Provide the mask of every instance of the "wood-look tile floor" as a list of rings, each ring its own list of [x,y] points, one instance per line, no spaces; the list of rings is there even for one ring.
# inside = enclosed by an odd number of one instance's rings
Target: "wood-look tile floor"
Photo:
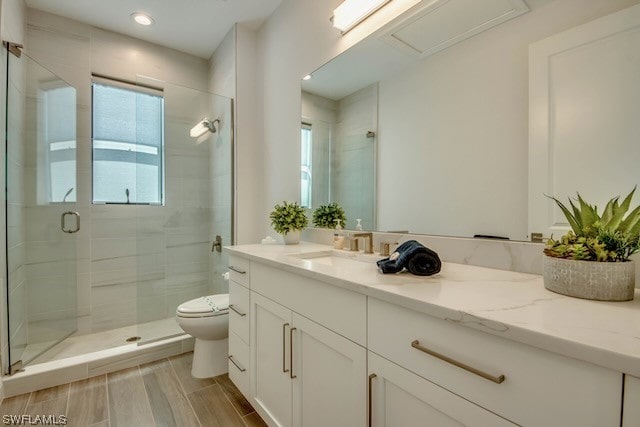
[[[191,375],[192,352],[116,372],[5,399],[0,403],[0,414],[5,415],[66,415],[69,426],[87,427],[92,426],[97,427],[192,426],[238,427],[267,426],[226,375],[208,379],[194,379]]]

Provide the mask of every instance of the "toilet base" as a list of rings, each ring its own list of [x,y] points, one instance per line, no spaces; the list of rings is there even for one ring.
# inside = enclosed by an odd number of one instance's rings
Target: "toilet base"
[[[224,374],[228,372],[228,338],[214,341],[198,339],[196,337],[193,358],[191,375],[196,378],[208,378]]]

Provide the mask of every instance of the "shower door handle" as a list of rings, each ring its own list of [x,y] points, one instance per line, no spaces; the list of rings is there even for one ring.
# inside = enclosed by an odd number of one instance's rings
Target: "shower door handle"
[[[61,227],[62,231],[69,234],[78,232],[80,229],[80,215],[78,212],[74,211],[66,211],[68,212],[64,212],[61,216]],[[67,215],[74,215],[76,218],[76,228],[74,229],[66,229],[65,226],[65,219]]]

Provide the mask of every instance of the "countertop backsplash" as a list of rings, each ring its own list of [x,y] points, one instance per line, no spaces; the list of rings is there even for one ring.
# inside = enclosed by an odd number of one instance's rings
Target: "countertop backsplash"
[[[374,251],[378,251],[380,242],[399,243],[413,239],[437,252],[443,261],[533,274],[542,275],[542,261],[544,244],[516,241],[426,235],[420,234],[405,234],[374,232]],[[302,234],[302,240],[322,244],[332,244],[333,230],[317,228],[306,228]],[[640,288],[640,253],[632,257],[636,262],[636,288]],[[356,232],[353,230],[344,230],[345,234]]]
[[[377,253],[380,242],[402,243],[408,240],[416,240],[438,253],[442,261],[534,274],[542,274],[542,252],[544,245],[537,243],[471,238],[449,237],[415,234],[402,234],[378,232],[373,232],[374,238],[374,249]],[[317,228],[309,228],[303,231],[302,240],[323,244],[332,244],[333,230]],[[346,230],[345,234],[351,232],[355,231]]]

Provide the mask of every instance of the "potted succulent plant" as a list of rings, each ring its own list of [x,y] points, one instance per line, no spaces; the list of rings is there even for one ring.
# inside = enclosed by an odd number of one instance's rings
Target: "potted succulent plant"
[[[570,296],[588,299],[610,301],[627,301],[633,299],[635,284],[635,263],[628,258],[640,250],[640,206],[636,207],[627,215],[635,189],[619,204],[619,197],[611,198],[600,215],[597,206],[588,204],[578,193],[577,206],[569,199],[571,210],[557,199],[553,198],[564,214],[572,229],[558,240],[549,239],[544,250],[543,267],[545,287],[552,291]]]
[[[335,228],[338,222],[340,227],[344,228],[346,223],[346,217],[344,209],[336,202],[332,202],[327,205],[322,205],[314,210],[312,219],[314,226],[322,228]]]
[[[285,244],[297,244],[300,240],[300,231],[307,226],[308,222],[304,209],[296,202],[290,202],[283,201],[282,205],[276,204],[273,211],[270,213],[271,224],[275,231],[282,234]]]

